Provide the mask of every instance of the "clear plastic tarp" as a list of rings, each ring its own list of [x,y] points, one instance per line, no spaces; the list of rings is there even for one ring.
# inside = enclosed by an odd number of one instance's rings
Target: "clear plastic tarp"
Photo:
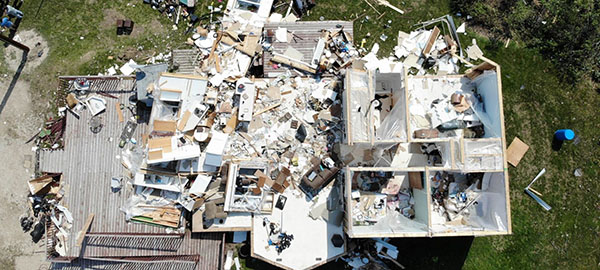
[[[369,94],[368,85],[368,75],[364,72],[354,72],[350,71],[350,98],[349,102],[350,110],[349,122],[350,128],[350,138],[352,142],[361,141],[369,141],[369,134],[370,128],[368,124],[369,120],[367,112],[369,108],[369,104],[372,98]]]

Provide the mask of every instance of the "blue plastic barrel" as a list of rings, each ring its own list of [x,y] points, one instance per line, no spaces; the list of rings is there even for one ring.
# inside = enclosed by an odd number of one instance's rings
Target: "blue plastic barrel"
[[[573,131],[570,129],[560,129],[556,131],[554,135],[556,139],[563,141],[566,140],[571,140],[573,139],[575,135]]]

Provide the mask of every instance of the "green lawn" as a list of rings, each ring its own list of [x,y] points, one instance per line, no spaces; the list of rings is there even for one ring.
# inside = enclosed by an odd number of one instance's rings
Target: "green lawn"
[[[51,48],[46,61],[35,71],[20,78],[29,80],[33,89],[32,93],[39,95],[33,97],[40,102],[42,109],[48,110],[47,101],[51,99],[57,86],[57,76],[64,75],[84,74],[95,75],[116,64],[120,66],[131,58],[139,63],[143,63],[150,57],[161,52],[167,52],[167,48],[175,48],[186,46],[183,42],[188,37],[182,34],[186,30],[182,25],[176,32],[171,29],[172,23],[164,16],[159,16],[158,12],[145,5],[140,1],[44,1],[36,17],[41,0],[25,2],[21,9],[26,15],[21,23],[20,30],[33,28],[45,38]],[[129,36],[116,36],[116,19],[130,19],[135,22],[133,34]]]
[[[560,70],[555,68],[535,51],[512,45],[507,48],[480,39],[479,44],[486,43],[482,48],[487,56],[502,66],[502,75],[506,136],[509,143],[516,135],[531,146],[518,168],[509,168],[513,236],[476,238],[465,265],[466,269],[585,269],[598,269],[600,261],[600,238],[598,234],[600,227],[600,185],[598,181],[600,154],[598,127],[600,96],[589,82],[584,81],[577,87],[561,83],[555,76]],[[558,152],[552,151],[551,142],[554,130],[562,128],[572,128],[580,138],[579,144],[568,143]],[[535,185],[535,189],[541,192],[545,201],[554,208],[547,213],[522,191],[543,167],[548,171]],[[573,171],[580,167],[584,172],[582,177],[575,177]]]
[[[600,155],[599,115],[600,95],[594,89],[598,88],[584,80],[576,87],[562,83],[556,77],[562,70],[554,67],[537,52],[521,47],[514,42],[506,49],[503,42],[494,42],[470,32],[468,36],[462,37],[464,45],[469,44],[472,37],[476,37],[486,56],[501,65],[507,142],[518,136],[531,147],[518,168],[509,167],[513,235],[507,236],[476,238],[463,268],[470,269],[598,269],[600,261],[600,186],[598,178]],[[141,63],[154,53],[163,52],[168,48],[184,47],[185,36],[182,29],[173,32],[169,21],[139,1],[45,1],[38,16],[34,17],[40,1],[25,1],[23,8],[26,15],[21,29],[35,28],[49,42],[50,50],[47,60],[35,71],[20,78],[31,82],[32,92],[41,110],[50,110],[58,75],[75,74],[94,74],[104,71],[113,64],[123,64],[117,57],[123,54]],[[306,20],[332,19],[351,20],[366,13],[355,21],[355,40],[359,45],[362,38],[367,38],[366,48],[370,49],[374,41],[381,45],[380,56],[386,56],[397,43],[396,37],[398,30],[410,31],[415,23],[445,15],[450,11],[449,1],[438,0],[424,1],[406,1],[390,0],[390,2],[406,12],[403,16],[384,6],[375,6],[382,16],[377,13],[363,0],[320,0]],[[553,131],[560,128],[573,128],[581,139],[579,144],[567,143],[559,153],[551,150],[551,142]],[[548,173],[536,183],[536,188],[553,208],[548,213],[522,192],[524,188],[544,166]],[[137,32],[131,36],[116,36],[114,24],[117,17],[134,19]],[[573,170],[583,168],[583,177],[573,177]],[[393,27],[386,29],[382,26],[391,19]],[[384,43],[378,37],[383,33],[389,37]],[[364,16],[369,16],[369,22],[363,22]],[[134,7],[126,3],[136,3]]]
[[[475,38],[487,57],[501,65],[506,134],[508,144],[516,135],[531,147],[517,168],[509,167],[511,207],[513,236],[481,237],[475,239],[464,266],[467,269],[596,269],[600,266],[600,186],[599,179],[600,146],[599,123],[600,94],[593,89],[597,87],[584,80],[576,87],[562,83],[556,78],[560,71],[536,51],[518,45],[513,41],[506,49],[503,42],[490,40],[474,33],[468,27],[469,35],[460,37],[464,49]],[[362,24],[359,18],[355,23],[355,39],[357,43],[370,32],[367,44],[368,49],[375,41],[381,45],[380,56],[387,56],[396,44],[395,34],[399,30],[407,32],[414,28],[415,23],[445,15],[450,11],[449,1],[403,1],[388,1],[407,12],[403,16],[383,6],[374,6],[381,12],[387,11],[380,20]],[[377,18],[377,13],[362,0],[335,1],[320,2],[311,12],[310,19],[318,19],[321,15],[328,19],[352,19],[365,11],[370,18]],[[567,142],[558,153],[551,149],[553,131],[561,128],[572,128],[581,139],[577,146]],[[543,199],[554,208],[547,213],[522,190],[544,166],[548,172],[536,183],[535,188],[543,194]],[[574,177],[573,172],[577,167],[584,170],[583,177]],[[381,32],[391,37],[385,43],[378,39]],[[388,29],[382,27],[387,20],[393,20],[393,27]],[[455,17],[457,27],[462,19]],[[342,8],[335,8],[345,2]]]

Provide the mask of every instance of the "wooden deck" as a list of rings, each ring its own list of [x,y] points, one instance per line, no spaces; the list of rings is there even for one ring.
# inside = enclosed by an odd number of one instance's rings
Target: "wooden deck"
[[[220,264],[222,239],[222,233],[196,235],[189,232],[182,236],[165,235],[165,228],[142,224],[126,222],[124,213],[120,209],[134,190],[127,183],[119,192],[112,192],[110,185],[111,177],[123,175],[124,169],[120,160],[121,150],[118,146],[120,135],[127,121],[133,116],[128,109],[123,109],[124,121],[119,122],[116,106],[117,102],[128,104],[129,96],[136,95],[135,80],[131,77],[115,79],[113,78],[95,81],[96,87],[92,86],[93,91],[105,91],[119,98],[118,99],[102,96],[107,102],[107,109],[99,115],[103,126],[102,130],[97,134],[91,133],[90,126],[91,113],[87,109],[80,111],[80,119],[68,112],[64,140],[64,150],[50,151],[39,151],[39,170],[46,172],[62,172],[64,195],[61,203],[71,211],[74,219],[67,242],[67,257],[94,258],[115,257],[163,256],[186,255],[201,255],[200,269],[217,269]],[[95,216],[89,231],[92,234],[102,233],[113,234],[108,237],[95,235],[86,238],[81,247],[76,246],[77,236],[91,212]],[[142,135],[147,129],[147,124],[140,121],[133,136],[139,143]]]

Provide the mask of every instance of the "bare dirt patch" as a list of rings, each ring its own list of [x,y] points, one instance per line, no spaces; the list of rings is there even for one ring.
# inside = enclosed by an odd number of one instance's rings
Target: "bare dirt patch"
[[[27,30],[23,31],[19,31],[14,39],[22,43],[30,48],[30,51],[27,57],[27,61],[24,68],[24,72],[27,73],[34,69],[44,61],[48,55],[49,51],[48,45],[44,38],[34,30]],[[5,60],[10,70],[13,71],[17,70],[21,62],[23,52],[19,49],[13,46],[9,46],[5,51]]]
[[[0,189],[0,223],[3,227],[0,231],[0,254],[0,262],[8,269],[16,267],[15,259],[19,256],[34,256],[36,260],[29,258],[20,260],[18,269],[38,269],[45,255],[42,241],[37,244],[33,243],[29,234],[22,231],[19,221],[20,217],[29,213],[28,200],[28,189],[25,183],[34,174],[35,164],[35,154],[31,149],[32,145],[23,143],[35,133],[42,120],[33,111],[32,101],[29,94],[30,86],[28,82],[21,80],[17,82],[8,96],[7,93],[12,77],[0,80],[0,98],[7,98],[7,102],[0,113],[0,152],[6,154],[0,155],[0,169],[3,173],[3,184],[4,188]]]
[[[169,28],[162,25],[162,23],[155,18],[150,21],[150,23],[142,25],[143,24],[134,24],[134,28],[131,34],[132,37],[138,37],[144,34],[145,34],[146,30],[150,28],[151,32],[157,35],[161,34],[166,33]]]
[[[115,32],[116,30],[116,21],[119,19],[125,19],[124,15],[114,9],[105,9],[107,10],[103,10],[104,18],[102,22],[100,23],[99,27],[104,30],[112,28],[115,28]]]
[[[0,265],[6,269],[39,269],[45,258],[45,249],[43,241],[33,243],[29,234],[22,231],[19,218],[30,213],[28,199],[29,192],[26,183],[35,174],[35,152],[32,152],[32,144],[24,144],[28,139],[35,134],[43,121],[43,117],[35,113],[29,81],[24,80],[26,76],[20,75],[13,87],[11,85],[17,70],[23,59],[23,51],[11,46],[5,50],[5,60],[10,70],[6,77],[0,78],[0,154],[0,169],[3,173],[3,183],[5,188],[0,189],[0,223],[3,227],[0,231]],[[34,29],[17,32],[18,37],[30,50],[25,63],[23,73],[31,72],[37,68],[45,59],[50,51],[46,42]]]

